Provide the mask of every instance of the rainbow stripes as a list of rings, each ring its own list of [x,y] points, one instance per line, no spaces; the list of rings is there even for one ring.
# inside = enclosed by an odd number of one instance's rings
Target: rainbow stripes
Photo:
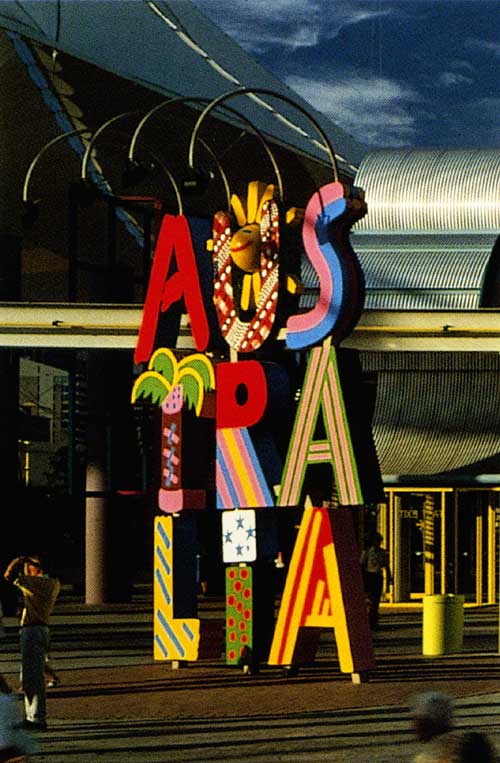
[[[216,484],[217,490],[216,505],[218,509],[250,508],[269,507],[274,506],[274,502],[249,434],[246,428],[223,428],[217,430],[216,475]]]
[[[196,619],[173,618],[173,517],[157,517],[155,521],[154,538],[155,549],[154,560],[154,660],[198,660],[200,621]]]
[[[336,350],[325,345],[311,350],[310,356],[286,461],[278,502],[280,506],[298,505],[300,498],[300,494],[308,465],[316,463],[329,463],[333,466],[339,501],[341,505],[362,505],[364,501],[344,401],[339,373]],[[320,409],[323,414],[323,420],[326,436],[325,440],[313,440],[314,433]]]

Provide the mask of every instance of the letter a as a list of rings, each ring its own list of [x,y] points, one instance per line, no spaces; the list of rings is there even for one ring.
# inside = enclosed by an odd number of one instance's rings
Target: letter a
[[[290,563],[269,657],[269,665],[294,665],[310,662],[314,657],[321,629],[328,628],[334,630],[341,672],[359,674],[373,668],[375,664],[364,596],[359,560],[351,514],[347,509],[333,509],[310,507],[305,509]]]
[[[362,505],[364,501],[344,400],[338,366],[336,350],[325,345],[311,351],[287,456],[278,502],[279,506],[288,506],[299,505],[306,470],[309,464],[318,463],[332,463],[340,505]],[[321,409],[327,438],[320,440],[313,440],[316,424]]]
[[[135,364],[148,361],[154,348],[154,343],[159,316],[159,312],[166,312],[172,304],[179,301],[184,297],[185,306],[190,318],[192,332],[196,347],[200,352],[206,349],[209,339],[209,326],[204,306],[199,278],[188,222],[184,216],[165,215],[162,222],[154,257],[134,359]],[[178,270],[171,274],[171,264],[174,253]]]

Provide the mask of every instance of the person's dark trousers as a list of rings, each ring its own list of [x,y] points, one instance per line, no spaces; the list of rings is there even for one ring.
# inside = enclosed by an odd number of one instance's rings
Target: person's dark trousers
[[[370,628],[374,631],[378,626],[378,619],[379,607],[383,585],[383,577],[382,573],[375,573],[365,572],[364,575],[365,590],[369,601],[369,620]]]
[[[22,676],[22,686],[24,697],[25,716],[27,721],[37,723],[45,723],[46,717],[46,694],[44,668],[45,664],[45,658],[49,648],[49,627],[44,625],[21,626],[20,638],[21,646]]]

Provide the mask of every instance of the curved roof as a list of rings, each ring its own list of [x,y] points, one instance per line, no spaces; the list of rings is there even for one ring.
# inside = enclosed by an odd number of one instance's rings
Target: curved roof
[[[493,252],[500,230],[500,150],[385,150],[369,154],[362,162],[355,179],[356,184],[365,191],[368,213],[355,227],[351,240],[364,272],[367,285],[365,307],[375,309],[473,309],[498,305],[498,254]]]
[[[0,4],[0,27],[97,66],[102,69],[170,97],[179,96],[214,98],[239,88],[269,89],[299,105],[319,123],[341,162],[352,171],[367,150],[263,67],[206,17],[189,0],[149,0],[145,3],[134,0],[86,0],[82,3],[71,0],[3,0]],[[261,130],[275,139],[304,153],[327,162],[324,142],[309,119],[304,119],[299,110],[278,99],[250,94],[230,102],[241,111]]]
[[[405,309],[426,310],[446,309],[455,310],[476,309],[482,305],[485,276],[498,234],[472,235],[466,234],[459,236],[430,234],[409,236],[405,235],[379,235],[371,233],[364,235],[353,234],[351,241],[359,257],[367,283],[366,309]]]
[[[361,356],[364,372],[377,372],[377,393],[373,424],[374,437],[382,474],[404,476],[449,475],[453,473],[482,474],[486,472],[500,472],[500,358],[498,354],[462,353],[368,353]]]
[[[460,232],[479,233],[500,231],[500,150],[487,150],[436,150],[380,151],[369,154],[360,165],[355,181],[358,186],[364,189],[368,206],[368,215],[356,225],[358,231],[400,232],[413,233],[442,231],[449,234]]]

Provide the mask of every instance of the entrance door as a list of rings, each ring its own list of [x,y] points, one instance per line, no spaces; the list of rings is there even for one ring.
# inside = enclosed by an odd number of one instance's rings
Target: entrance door
[[[425,594],[431,594],[444,591],[446,587],[445,554],[445,510],[444,491],[439,489],[420,492],[412,490],[396,490],[391,498],[393,529],[390,552],[393,565],[394,587],[394,602],[402,602],[421,598]]]

